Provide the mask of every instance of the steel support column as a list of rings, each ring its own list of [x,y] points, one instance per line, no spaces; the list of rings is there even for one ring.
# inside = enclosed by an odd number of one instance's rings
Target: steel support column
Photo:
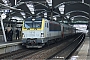
[[[90,38],[90,20],[88,23],[88,34]]]

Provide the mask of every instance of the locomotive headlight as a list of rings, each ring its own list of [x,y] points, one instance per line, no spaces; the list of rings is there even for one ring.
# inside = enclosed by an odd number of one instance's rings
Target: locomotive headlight
[[[44,37],[44,33],[41,33],[41,37]]]

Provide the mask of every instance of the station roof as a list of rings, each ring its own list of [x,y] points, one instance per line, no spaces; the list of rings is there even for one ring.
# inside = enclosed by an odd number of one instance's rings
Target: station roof
[[[90,14],[90,4],[89,0],[52,0],[52,6],[49,6],[47,0],[17,0],[17,4],[15,6],[15,0],[7,0],[9,5],[12,7],[14,7],[12,8],[8,8],[10,9],[15,13],[11,13],[11,16],[15,16],[13,15],[17,16],[22,17],[21,13],[19,12],[24,12],[26,17],[28,17],[33,16],[31,17],[35,16],[34,17],[40,16],[43,17],[45,12],[47,12],[47,16],[50,17],[53,13],[53,16],[56,16],[59,20],[63,20],[62,19],[70,22],[71,23],[72,23],[72,19],[73,19],[78,22],[81,21],[81,25],[82,24],[84,20],[85,23],[90,20],[90,16],[89,18]],[[27,4],[32,4],[33,5],[35,10],[33,11],[36,13],[32,14],[32,13],[28,7]],[[65,14],[61,14],[59,8],[60,6],[64,5],[65,5],[64,10],[65,8],[64,13]],[[0,2],[1,4],[0,5],[3,6],[4,5],[1,5],[2,4],[6,4],[2,1],[4,0],[0,0]],[[66,17],[69,16],[69,18]],[[15,8],[16,9],[12,9],[14,8]]]

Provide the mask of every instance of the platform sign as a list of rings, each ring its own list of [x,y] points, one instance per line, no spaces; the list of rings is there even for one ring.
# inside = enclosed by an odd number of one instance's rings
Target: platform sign
[[[1,18],[4,19],[6,18],[6,14],[2,13],[4,14],[1,14]]]
[[[8,9],[1,9],[0,12],[3,13],[1,12],[8,13],[12,12],[12,10]]]

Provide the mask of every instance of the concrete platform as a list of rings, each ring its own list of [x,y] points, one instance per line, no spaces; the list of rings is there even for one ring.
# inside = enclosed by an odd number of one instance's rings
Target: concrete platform
[[[21,45],[20,45],[22,42],[18,40],[18,41],[6,42],[0,42],[0,54],[11,52],[16,50],[21,49]]]
[[[84,41],[76,51],[71,58],[71,60],[90,60],[90,38],[89,37],[85,37],[85,40]]]

